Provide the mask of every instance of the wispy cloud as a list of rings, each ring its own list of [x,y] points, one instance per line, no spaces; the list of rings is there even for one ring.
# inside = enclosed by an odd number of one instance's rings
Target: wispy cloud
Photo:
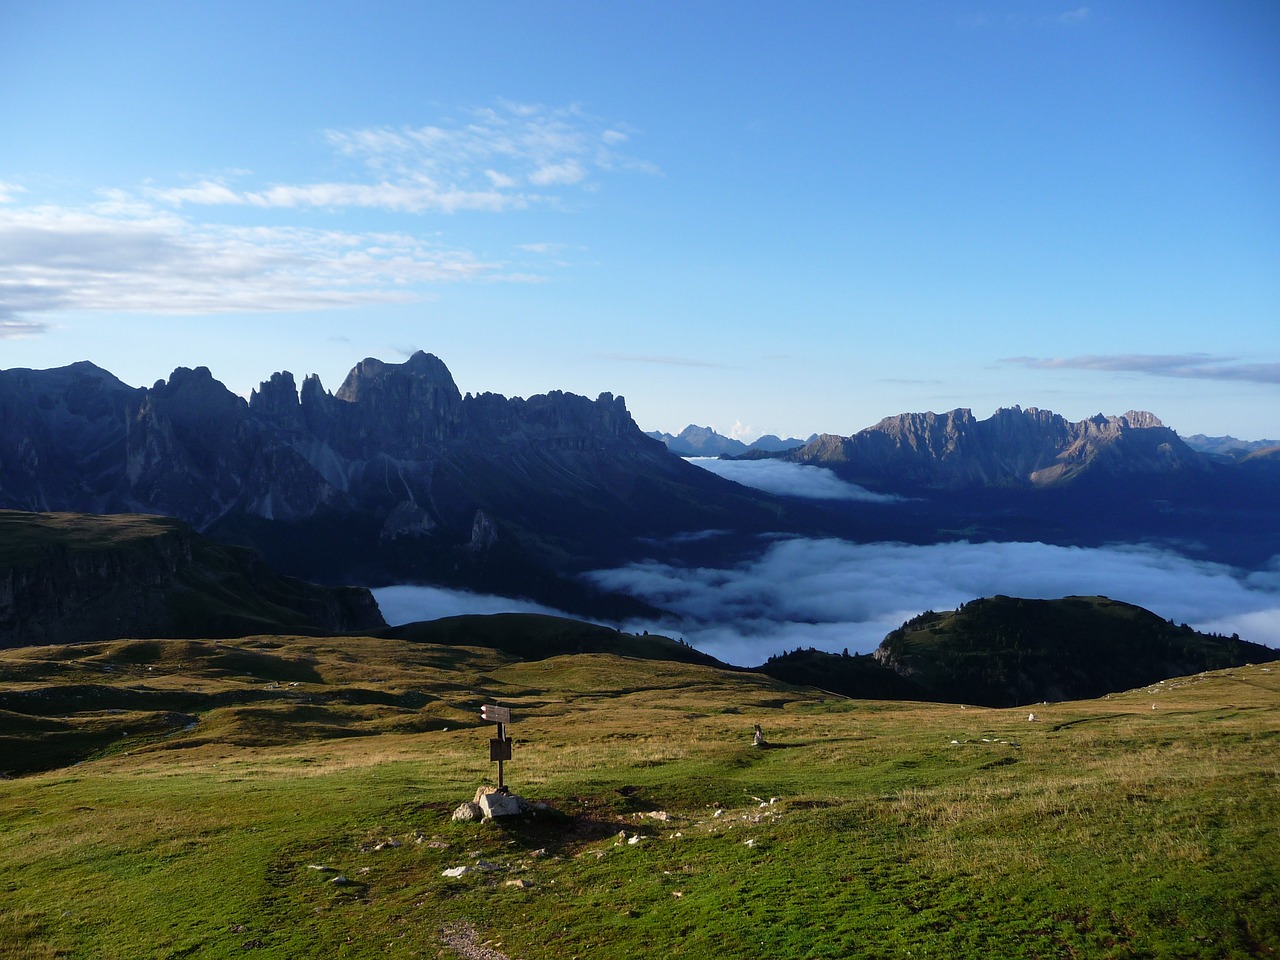
[[[1236,381],[1269,384],[1280,384],[1280,363],[1243,363],[1237,358],[1194,353],[1174,355],[1125,354],[1121,355],[1091,355],[1063,358],[1006,357],[999,362],[1016,364],[1034,369],[1078,369],[1111,372],[1122,372],[1187,379]]]
[[[412,213],[498,212],[563,201],[558,188],[592,187],[599,172],[622,170],[657,172],[651,165],[617,151],[630,137],[574,107],[560,108],[505,102],[497,107],[471,111],[455,122],[423,126],[384,127],[326,131],[330,148],[361,165],[363,177],[347,181],[243,187],[226,178],[206,178],[190,185],[149,189],[149,198],[170,205],[228,205],[267,208],[373,208]]]
[[[49,207],[18,208],[0,207],[0,319],[7,323],[8,336],[38,333],[47,326],[34,317],[56,311],[132,311],[181,314],[303,310],[420,299],[422,284],[504,277],[503,264],[478,260],[468,252],[425,243],[410,235],[391,233],[356,233],[287,227],[235,227],[203,224],[135,202],[126,206],[117,195],[103,208],[106,212]]]
[[[0,339],[13,339],[36,336],[46,332],[51,328],[49,324],[38,321],[5,318],[2,305],[0,307]]]
[[[579,108],[503,102],[436,125],[327,131],[329,149],[354,162],[353,176],[317,182],[253,184],[253,174],[244,168],[178,185],[149,184],[134,191],[104,185],[94,201],[76,207],[39,204],[18,184],[0,182],[0,338],[38,335],[50,327],[40,316],[57,311],[132,311],[181,314],[303,310],[422,300],[429,285],[476,280],[539,282],[547,277],[420,236],[417,225],[378,233],[316,228],[314,215],[305,226],[280,226],[280,211],[299,209],[339,213],[355,209],[415,215],[511,211],[536,205],[563,206],[571,190],[591,190],[606,171],[656,169],[619,151],[631,136],[621,125],[595,119]],[[238,226],[208,222],[208,209],[237,207]],[[249,226],[254,210],[273,211],[271,225]],[[530,245],[525,252],[550,253],[553,247]]]

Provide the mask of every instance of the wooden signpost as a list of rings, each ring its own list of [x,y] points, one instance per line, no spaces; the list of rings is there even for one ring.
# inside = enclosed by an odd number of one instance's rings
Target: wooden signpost
[[[497,738],[490,738],[490,760],[498,762],[498,788],[500,792],[506,793],[504,778],[503,762],[512,759],[512,742],[506,735],[506,725],[511,722],[510,709],[506,707],[485,704],[481,709],[481,715],[483,719],[497,724]]]

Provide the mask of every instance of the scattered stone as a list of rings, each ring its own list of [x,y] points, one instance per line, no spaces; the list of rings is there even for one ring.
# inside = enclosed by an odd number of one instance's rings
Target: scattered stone
[[[457,867],[449,868],[442,871],[441,877],[454,878],[459,878],[473,872],[473,868],[465,865]]]
[[[331,879],[330,883],[339,886],[345,886],[354,883],[344,875],[340,874]]]
[[[671,820],[670,814],[665,811],[651,811],[646,814],[647,818],[665,822]]]
[[[540,848],[533,851],[528,855],[534,859],[540,859],[547,856],[548,852],[545,848]]]
[[[638,844],[642,841],[642,837],[638,834],[630,837],[626,842],[630,845],[634,845]]]
[[[461,822],[472,821],[480,819],[483,815],[479,803],[469,801],[460,805],[452,814],[451,820]]]
[[[481,944],[474,926],[466,922],[447,926],[440,931],[444,945],[467,960],[510,960],[507,956],[488,946]]]
[[[307,869],[326,872],[337,872],[335,868],[326,865],[316,864],[308,864]]]
[[[482,861],[477,861],[475,869],[484,872],[494,872],[503,869],[498,865],[490,862]]]
[[[496,787],[488,786],[482,786],[477,789],[473,798],[472,802],[479,804],[482,798],[488,795],[497,793],[498,791]]]
[[[750,848],[754,848],[756,842],[755,839],[749,839],[744,841],[744,845],[748,846]]]
[[[379,852],[388,849],[398,848],[403,845],[399,840],[389,839],[374,846],[374,851]]]
[[[528,881],[524,879],[513,879],[505,882],[504,886],[517,888],[518,889],[528,889],[532,887],[532,884]]]

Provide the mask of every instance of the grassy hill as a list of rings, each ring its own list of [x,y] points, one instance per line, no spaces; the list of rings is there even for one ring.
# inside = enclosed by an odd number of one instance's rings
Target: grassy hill
[[[763,677],[696,665],[595,653],[526,660],[492,649],[370,638],[259,637],[219,642],[124,641],[0,651],[0,768],[46,751],[36,771],[0,783],[0,958],[445,957],[1037,957],[1248,957],[1280,950],[1280,795],[1275,758],[1280,741],[1280,669],[1255,664],[1160,683],[1104,698],[1013,711],[911,702],[851,701]],[[506,777],[515,791],[550,808],[518,821],[453,824],[449,812],[494,776],[478,706],[487,701],[511,706],[516,747]],[[62,766],[49,746],[61,738],[78,765]],[[753,724],[762,724],[771,748],[751,746]]]
[[[418,642],[457,646],[479,646],[493,648],[522,659],[541,659],[552,656],[583,653],[607,653],[643,659],[664,660],[724,667],[720,661],[687,645],[660,635],[637,635],[587,622],[547,615],[510,613],[504,614],[455,616],[390,627],[378,633],[382,636]]]
[[[1143,608],[1100,596],[1042,600],[998,596],[970,601],[953,612],[921,614],[886,636],[875,657],[909,679],[925,699],[1007,706],[1044,701],[1095,697],[1169,677],[1278,659],[1280,652],[1256,643],[1199,633],[1186,625],[1176,625]]]
[[[371,630],[385,625],[370,593],[362,588],[320,586],[274,573],[253,551],[208,540],[180,521],[161,516],[46,513],[0,510],[0,647],[123,637],[230,637],[272,631],[306,634]]]

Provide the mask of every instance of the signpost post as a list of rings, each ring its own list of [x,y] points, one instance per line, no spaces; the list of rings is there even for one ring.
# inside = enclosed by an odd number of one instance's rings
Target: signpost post
[[[481,709],[482,719],[497,724],[497,738],[490,738],[490,760],[498,762],[498,789],[501,794],[506,792],[503,763],[512,758],[512,742],[506,735],[506,725],[511,722],[510,709],[506,707],[485,704]]]

